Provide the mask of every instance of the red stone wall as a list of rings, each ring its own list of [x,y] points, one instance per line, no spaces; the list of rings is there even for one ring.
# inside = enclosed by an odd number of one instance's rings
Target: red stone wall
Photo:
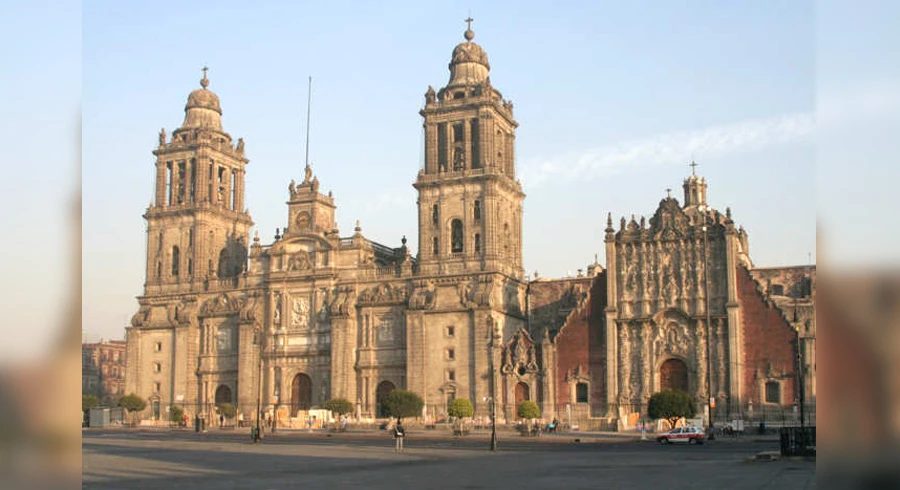
[[[604,329],[606,298],[606,273],[604,272],[594,278],[591,285],[590,300],[574,311],[560,331],[555,340],[557,351],[557,403],[560,409],[572,400],[566,377],[567,372],[575,370],[579,365],[590,374],[591,380],[590,402],[596,408],[605,401],[605,338]]]
[[[775,372],[781,375],[777,378],[783,381],[782,405],[791,406],[795,401],[796,333],[773,303],[767,303],[759,291],[748,270],[743,267],[738,267],[737,275],[738,293],[743,319],[744,360],[743,369],[743,397],[745,401],[752,400],[755,407],[759,407],[764,394],[760,393],[758,373],[765,380],[770,363]]]

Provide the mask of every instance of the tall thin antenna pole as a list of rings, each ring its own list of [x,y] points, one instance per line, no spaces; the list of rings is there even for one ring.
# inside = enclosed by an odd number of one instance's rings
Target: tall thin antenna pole
[[[308,168],[309,165],[309,142],[310,122],[311,100],[311,84],[312,78],[310,75],[309,79],[308,98],[307,128],[306,135],[306,152],[305,163]]]

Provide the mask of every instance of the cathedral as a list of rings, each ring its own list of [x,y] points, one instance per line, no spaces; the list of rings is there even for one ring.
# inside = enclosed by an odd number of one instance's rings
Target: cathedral
[[[248,164],[242,137],[235,141],[223,128],[220,98],[210,90],[205,68],[200,87],[188,95],[183,124],[170,135],[161,130],[156,155],[155,200],[146,210],[147,250],[144,290],[127,332],[126,391],[148,400],[148,419],[164,420],[167,408],[176,404],[193,416],[213,417],[217,405],[231,402],[244,420],[254,420],[259,410],[286,425],[302,411],[319,407],[330,398],[350,399],[360,420],[382,418],[381,400],[394,389],[412,390],[425,400],[424,419],[441,420],[454,397],[471,399],[479,418],[495,409],[499,422],[514,422],[519,401],[535,400],[546,417],[595,428],[632,426],[653,393],[665,389],[685,390],[720,418],[767,408],[780,410],[815,397],[814,267],[755,268],[750,258],[748,233],[734,222],[729,208],[723,214],[707,205],[707,181],[693,174],[685,179],[683,203],[670,195],[661,200],[652,218],[606,219],[606,268],[596,261],[575,277],[555,279],[525,277],[522,261],[523,188],[516,177],[514,105],[492,85],[487,54],[476,42],[470,26],[452,53],[449,81],[439,91],[428,86],[420,115],[424,118],[425,162],[413,184],[418,193],[418,244],[414,255],[405,243],[393,248],[367,239],[359,226],[343,237],[335,222],[336,198],[320,191],[320,183],[308,165],[302,180],[287,185],[287,221],[272,243],[262,243],[245,208],[244,183]]]

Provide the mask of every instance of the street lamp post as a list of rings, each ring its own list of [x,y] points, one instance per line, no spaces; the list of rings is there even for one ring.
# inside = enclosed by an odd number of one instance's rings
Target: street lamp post
[[[495,371],[493,351],[495,339],[494,332],[492,327],[490,332],[491,338],[489,356],[490,382],[490,394],[489,398],[490,406],[491,431],[490,450],[493,451],[497,451],[498,447],[496,431],[496,418]]]
[[[261,329],[258,329],[256,335],[259,356],[258,371],[257,410],[256,430],[254,436],[254,443],[258,442],[261,437],[261,404],[262,384],[263,382],[262,377],[263,355],[262,336]]]
[[[278,417],[278,412],[280,400],[281,390],[280,386],[281,380],[280,368],[278,368],[279,374],[276,378],[275,391],[275,401],[273,414],[272,421],[271,434],[276,432]],[[275,357],[275,344],[273,341],[272,348],[272,359],[276,358]]]
[[[793,319],[796,331],[797,365],[797,373],[796,377],[799,393],[800,415],[800,420],[801,428],[805,428],[805,379],[804,370],[803,347],[801,332],[801,326],[797,309],[798,300],[795,297],[794,306]]]
[[[714,408],[714,398],[712,387],[712,370],[711,347],[712,331],[710,305],[710,275],[709,258],[708,235],[708,211],[704,209],[703,215],[704,223],[702,227],[704,243],[705,287],[705,302],[707,337],[706,347],[707,367],[707,384],[709,423],[709,440],[715,440],[714,416],[713,412]]]
[[[496,404],[493,385],[494,383],[494,379],[493,364],[491,367],[491,385],[490,408],[491,430],[490,451],[498,451],[498,444],[496,430]]]

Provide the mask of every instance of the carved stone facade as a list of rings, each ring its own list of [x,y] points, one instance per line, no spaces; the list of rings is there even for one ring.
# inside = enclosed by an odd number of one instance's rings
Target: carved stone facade
[[[522,187],[515,177],[513,107],[489,84],[487,56],[470,29],[453,52],[448,85],[436,93],[430,86],[422,113],[426,130],[426,164],[414,183],[420,194],[419,255],[412,256],[403,238],[401,247],[387,247],[365,238],[358,222],[354,235],[342,238],[335,224],[335,199],[323,193],[310,165],[306,167],[302,181],[289,181],[286,227],[276,230],[275,242],[264,246],[257,233],[247,247],[251,219],[243,210],[244,142],[232,147],[230,136],[222,130],[219,98],[209,90],[205,70],[201,88],[190,94],[184,123],[169,139],[161,132],[157,167],[156,200],[147,211],[148,231],[147,281],[127,336],[131,359],[127,389],[163,406],[181,404],[190,412],[211,418],[218,403],[234,403],[246,418],[254,417],[258,395],[267,413],[277,409],[281,420],[337,396],[356,402],[359,416],[379,416],[379,398],[394,388],[412,389],[424,398],[428,416],[441,417],[454,396],[472,399],[480,416],[489,413],[488,396],[501,390],[500,353],[511,339],[528,338],[524,310],[525,287],[521,253]],[[532,343],[524,367],[529,383],[540,383],[543,367]],[[512,399],[497,411],[513,414]]]
[[[300,411],[339,396],[355,403],[360,417],[380,416],[380,399],[393,389],[410,389],[424,398],[426,417],[440,419],[455,396],[472,400],[478,417],[487,416],[494,400],[500,421],[515,419],[516,404],[526,399],[538,402],[545,417],[569,420],[614,419],[645,411],[648,397],[663,388],[682,388],[702,400],[710,394],[736,408],[754,396],[752,385],[776,375],[788,398],[792,349],[783,345],[793,330],[779,308],[753,287],[747,235],[730,217],[706,206],[706,181],[693,175],[684,181],[685,205],[670,197],[662,199],[652,219],[621,219],[618,231],[608,215],[606,233],[606,270],[596,261],[576,278],[528,281],[522,268],[522,185],[516,180],[513,105],[491,84],[487,55],[467,29],[464,41],[453,50],[447,86],[425,91],[425,163],[413,183],[418,192],[418,252],[414,257],[403,238],[398,248],[367,240],[358,221],[352,236],[342,237],[335,223],[336,199],[323,193],[311,166],[305,167],[302,182],[287,185],[287,223],[267,245],[256,234],[248,245],[251,218],[244,208],[245,145],[222,130],[220,104],[206,76],[188,98],[184,122],[169,138],[163,130],[156,151],[156,198],[146,212],[148,239],[145,289],[127,332],[127,392],[140,394],[155,406],[181,405],[190,413],[212,418],[216,404],[234,403],[247,420],[256,417],[257,399],[283,423]],[[747,366],[765,366],[759,375],[748,376]],[[814,340],[814,322],[807,337]]]

